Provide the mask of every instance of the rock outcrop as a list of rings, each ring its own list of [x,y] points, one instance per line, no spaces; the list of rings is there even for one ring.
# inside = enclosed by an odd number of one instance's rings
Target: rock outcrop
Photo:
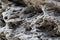
[[[0,0],[0,40],[59,40],[60,38],[60,4],[59,6],[60,2],[59,0]]]

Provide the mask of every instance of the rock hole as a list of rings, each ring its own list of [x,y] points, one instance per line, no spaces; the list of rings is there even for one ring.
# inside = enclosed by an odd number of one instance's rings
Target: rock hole
[[[60,9],[56,8],[54,10],[54,16],[60,16]]]
[[[37,14],[38,13],[31,13],[27,14],[28,16],[26,17],[30,18]]]
[[[1,3],[0,3],[1,6],[3,4]]]
[[[23,0],[18,1],[20,0],[7,0],[14,3],[16,7],[17,6],[18,6],[22,7],[20,6],[25,7],[26,5],[23,1]]]
[[[5,18],[4,16],[4,19],[8,19],[7,15]]]
[[[9,25],[9,29],[16,29],[16,26],[17,24],[13,22],[10,22]]]
[[[26,30],[27,31],[31,31],[33,29],[31,27],[27,27]]]
[[[0,6],[1,9],[3,7],[1,6]]]
[[[21,21],[17,21],[19,22],[10,22],[9,25],[9,29],[15,29],[19,27],[19,25],[20,25],[24,22]]]
[[[5,21],[1,19],[0,20],[0,26],[3,27],[6,25]]]
[[[16,10],[13,10],[13,12],[16,12]]]

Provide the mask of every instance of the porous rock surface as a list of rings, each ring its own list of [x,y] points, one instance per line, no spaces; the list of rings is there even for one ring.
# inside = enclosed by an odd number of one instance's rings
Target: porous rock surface
[[[22,1],[18,0],[0,0],[0,40],[60,40],[60,3],[59,5],[60,1],[59,0],[43,0],[39,1],[44,4],[41,4],[40,5],[42,5],[42,7],[37,5],[39,5],[37,2],[37,4],[33,4],[36,2],[38,1],[34,0],[36,1],[33,0],[32,2],[31,0],[33,6],[30,5],[32,4],[25,4],[26,2],[29,3],[25,0],[20,0]],[[45,1],[45,5],[44,2],[44,1]],[[33,1],[35,2],[33,3]]]

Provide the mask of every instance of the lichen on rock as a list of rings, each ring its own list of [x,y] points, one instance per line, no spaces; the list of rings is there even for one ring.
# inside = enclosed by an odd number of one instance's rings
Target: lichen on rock
[[[60,11],[59,13],[60,9],[60,5],[59,4],[60,2],[55,0],[0,0],[0,39],[3,40],[56,40],[54,39],[59,40],[60,36],[60,13],[59,15]]]

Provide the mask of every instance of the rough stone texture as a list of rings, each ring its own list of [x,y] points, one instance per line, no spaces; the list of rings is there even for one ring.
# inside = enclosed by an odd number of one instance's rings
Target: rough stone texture
[[[32,1],[28,0],[0,0],[0,40],[60,40],[60,5],[58,4],[60,4],[59,0],[30,0]]]

